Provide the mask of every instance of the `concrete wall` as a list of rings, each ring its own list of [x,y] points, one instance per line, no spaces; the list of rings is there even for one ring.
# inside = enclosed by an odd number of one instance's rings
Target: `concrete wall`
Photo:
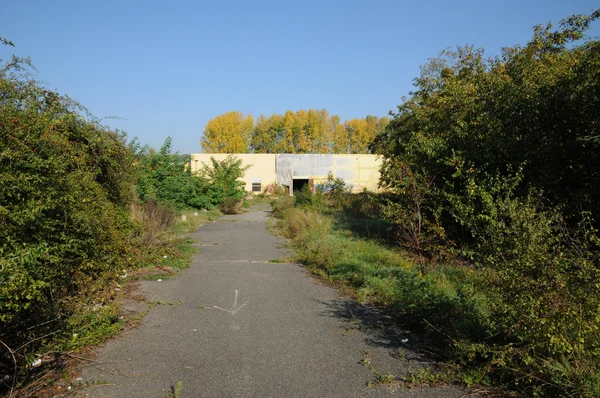
[[[277,183],[290,186],[291,188],[293,179],[313,179],[316,185],[324,182],[330,172],[336,177],[343,179],[354,191],[359,192],[366,188],[372,190],[376,190],[380,175],[379,170],[381,163],[381,158],[375,155],[361,154],[280,154],[276,155],[277,163]]]
[[[280,185],[288,186],[292,194],[293,179],[312,179],[317,184],[323,183],[330,172],[336,177],[342,178],[354,191],[359,192],[365,188],[376,191],[380,175],[379,170],[382,159],[376,155],[360,154],[349,155],[345,154],[233,154],[242,161],[242,166],[251,165],[244,177],[246,191],[252,191],[252,183],[261,183],[261,191],[268,185],[274,182]],[[226,158],[228,154],[192,154],[192,171],[196,172],[202,168],[202,163],[210,164],[211,156],[220,161]]]

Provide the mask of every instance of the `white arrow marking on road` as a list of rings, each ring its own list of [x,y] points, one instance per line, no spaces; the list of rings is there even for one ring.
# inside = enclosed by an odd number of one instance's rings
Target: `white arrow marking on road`
[[[242,305],[237,308],[236,309],[238,298],[238,291],[236,288],[235,293],[235,295],[234,302],[232,306],[231,310],[224,309],[217,306],[213,306],[214,308],[222,310],[227,312],[233,315],[236,313],[247,304],[250,300],[248,300]]]

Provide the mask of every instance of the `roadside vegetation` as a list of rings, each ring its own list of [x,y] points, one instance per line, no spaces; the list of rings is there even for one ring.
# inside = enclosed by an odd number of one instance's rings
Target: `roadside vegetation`
[[[120,331],[126,321],[120,317],[117,298],[123,293],[123,285],[142,267],[152,267],[173,272],[188,265],[194,249],[184,235],[221,214],[217,208],[228,200],[241,201],[245,193],[237,180],[244,172],[240,162],[232,158],[206,165],[201,176],[193,176],[187,166],[190,157],[172,152],[169,138],[158,152],[128,140],[125,134],[105,127],[76,102],[47,88],[32,78],[30,60],[15,57],[0,62],[0,250],[0,394],[34,396],[48,374],[59,368],[81,348],[98,343]],[[1,38],[2,44],[12,46],[10,41]]]
[[[600,241],[598,235],[600,215],[600,130],[600,41],[583,40],[585,30],[600,14],[598,10],[591,15],[570,17],[555,32],[551,26],[536,26],[532,40],[523,47],[506,47],[498,58],[484,58],[483,51],[468,46],[446,52],[423,67],[411,97],[398,107],[384,133],[379,134],[370,148],[384,157],[380,194],[350,195],[334,189],[329,194],[301,192],[293,202],[285,200],[273,202],[282,233],[293,239],[298,259],[319,274],[350,287],[360,301],[386,307],[401,324],[430,337],[429,342],[435,353],[461,370],[456,374],[463,382],[500,386],[505,390],[527,395],[600,397]]]
[[[360,301],[385,308],[403,325],[428,338],[428,349],[447,362],[446,377],[527,395],[600,397],[600,188],[600,41],[583,39],[587,27],[600,16],[600,9],[590,15],[569,17],[554,31],[551,26],[536,26],[532,40],[524,46],[506,47],[498,57],[486,58],[482,50],[467,46],[447,51],[423,66],[414,91],[389,118],[368,117],[343,123],[323,110],[301,111],[252,119],[235,112],[215,117],[206,127],[203,148],[216,151],[315,153],[375,153],[382,156],[381,193],[349,194],[343,182],[330,176],[323,192],[299,191],[294,199],[283,197],[272,203],[281,233],[293,240],[298,260],[321,276],[346,286]],[[118,332],[123,326],[116,300],[123,284],[145,266],[169,271],[187,266],[193,250],[183,235],[223,212],[242,212],[244,192],[238,179],[245,171],[238,159],[213,160],[195,177],[189,168],[190,156],[173,153],[170,139],[157,151],[106,127],[70,98],[52,91],[32,78],[30,60],[16,57],[0,62],[0,351],[0,393],[33,391],[53,367],[60,368],[67,357]],[[435,375],[426,375],[429,381],[444,379]],[[0,37],[0,43],[10,47],[13,43]]]

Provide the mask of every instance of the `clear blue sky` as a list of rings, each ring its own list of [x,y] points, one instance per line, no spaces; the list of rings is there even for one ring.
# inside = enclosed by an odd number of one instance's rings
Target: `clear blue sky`
[[[530,39],[533,25],[561,19],[572,14],[588,13],[600,4],[597,0],[412,1],[388,0],[219,1],[37,0],[18,0],[4,3],[1,8],[0,34],[17,44],[16,49],[0,48],[0,59],[13,54],[31,57],[38,70],[37,78],[46,81],[49,87],[80,101],[97,117],[119,116],[125,120],[107,120],[105,124],[126,130],[130,137],[137,136],[143,142],[158,148],[169,134],[173,137],[174,148],[184,153],[200,152],[200,138],[207,120],[234,109],[252,115],[281,113],[288,109],[324,108],[344,119],[373,115],[382,116],[399,104],[412,88],[412,79],[419,74],[419,66],[448,46],[470,44],[485,48],[488,55],[496,55],[503,46],[526,43]],[[592,25],[590,36],[600,36],[599,20]]]

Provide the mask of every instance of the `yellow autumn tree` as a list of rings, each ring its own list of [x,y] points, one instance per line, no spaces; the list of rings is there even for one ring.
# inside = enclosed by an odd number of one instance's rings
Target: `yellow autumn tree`
[[[349,153],[349,143],[348,134],[338,115],[333,115],[331,121],[333,132],[333,152],[342,154]]]
[[[384,131],[390,120],[386,117],[380,118],[373,116],[368,116],[363,119],[357,118],[349,120],[344,123],[344,129],[346,130],[347,148],[347,153],[370,153],[369,146],[377,135],[380,132]]]
[[[294,112],[287,110],[283,118],[282,136],[276,149],[278,153],[296,153],[294,142],[294,130],[296,123],[296,118]]]
[[[254,120],[252,115],[244,116],[243,113],[236,111],[231,111],[218,116],[208,121],[201,141],[202,150],[206,153],[247,153],[249,149],[250,140],[254,130]]]
[[[364,118],[356,118],[342,122],[338,115],[330,115],[326,109],[302,109],[297,111],[287,110],[285,114],[261,115],[254,126],[252,115],[245,117],[242,113],[234,111],[223,114],[210,120],[206,126],[201,143],[204,152],[219,153],[309,153],[316,154],[339,153],[369,153],[369,147],[376,135],[384,131],[389,119],[385,117],[368,116]]]
[[[348,136],[348,153],[366,153],[367,148],[368,144],[368,128],[367,123],[365,119],[357,118],[353,118],[355,119],[348,120],[344,122],[344,127]]]
[[[333,119],[325,109],[318,110],[310,109],[307,114],[306,134],[311,145],[310,152],[319,154],[331,153],[333,148],[333,135],[334,129],[332,121]]]

